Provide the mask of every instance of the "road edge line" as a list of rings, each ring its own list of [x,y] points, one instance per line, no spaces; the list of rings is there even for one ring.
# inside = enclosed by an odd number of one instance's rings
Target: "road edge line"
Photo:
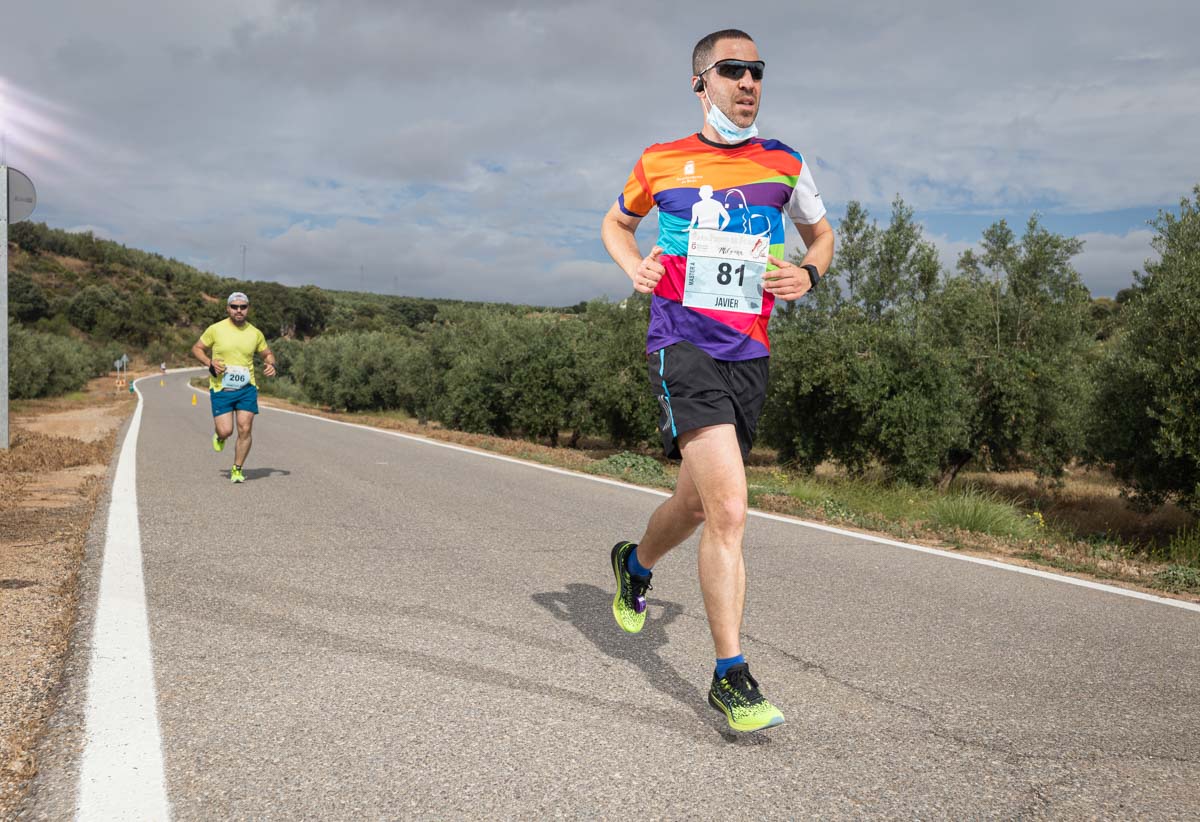
[[[88,669],[84,747],[81,755],[76,819],[81,820],[130,819],[165,820],[170,818],[149,631],[138,517],[136,479],[136,450],[144,401],[137,383],[149,376],[133,382],[139,400],[119,454],[110,501]]]

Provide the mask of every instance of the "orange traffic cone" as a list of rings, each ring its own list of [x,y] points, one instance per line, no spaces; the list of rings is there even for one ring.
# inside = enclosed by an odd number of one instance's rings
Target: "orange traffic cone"
[[[195,393],[193,393],[191,399],[191,403],[194,407],[197,403],[197,397]]]

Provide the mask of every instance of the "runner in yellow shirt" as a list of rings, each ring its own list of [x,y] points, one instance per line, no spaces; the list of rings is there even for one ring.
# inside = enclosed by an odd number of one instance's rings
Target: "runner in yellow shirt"
[[[247,321],[249,302],[247,294],[235,292],[227,298],[228,318],[209,326],[192,348],[192,355],[210,370],[210,398],[215,429],[212,444],[215,451],[222,451],[236,424],[238,435],[235,450],[235,461],[230,476],[232,483],[244,483],[243,465],[252,445],[252,424],[258,409],[254,362],[254,354],[261,354],[264,361],[264,374],[272,378],[276,373],[274,354],[270,350],[261,331]]]

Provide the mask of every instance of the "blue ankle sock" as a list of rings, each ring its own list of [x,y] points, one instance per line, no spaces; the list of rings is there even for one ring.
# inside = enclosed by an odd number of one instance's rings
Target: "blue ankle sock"
[[[728,669],[733,666],[745,662],[744,655],[740,654],[733,657],[717,659],[715,672],[718,679],[724,676]]]
[[[627,563],[627,570],[633,575],[645,578],[650,577],[652,573],[650,569],[643,567],[638,560],[637,555],[637,546],[630,552]]]

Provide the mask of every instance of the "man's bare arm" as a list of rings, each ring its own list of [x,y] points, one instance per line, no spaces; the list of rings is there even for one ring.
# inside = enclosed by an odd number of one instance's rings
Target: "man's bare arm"
[[[665,272],[665,268],[658,262],[658,258],[662,253],[662,249],[656,245],[649,255],[643,258],[637,244],[635,234],[642,218],[625,214],[615,202],[603,219],[601,231],[601,237],[607,251],[614,260],[630,278],[636,291],[643,293],[651,293]]]
[[[203,365],[211,370],[215,370],[218,375],[224,372],[224,365],[208,355],[208,347],[199,339],[193,346],[191,350],[192,355]]]
[[[816,266],[820,274],[827,272],[832,262],[834,253],[835,237],[832,227],[827,218],[823,217],[818,222],[811,225],[797,223],[796,226],[807,249],[800,265],[811,264]]]
[[[799,265],[769,255],[768,262],[778,267],[764,275],[764,288],[778,298],[787,301],[798,299],[811,289],[812,283],[809,273],[803,266],[811,264],[817,268],[819,274],[824,274],[832,262],[834,246],[834,231],[825,217],[811,225],[797,223],[796,226],[806,247],[806,253]]]

